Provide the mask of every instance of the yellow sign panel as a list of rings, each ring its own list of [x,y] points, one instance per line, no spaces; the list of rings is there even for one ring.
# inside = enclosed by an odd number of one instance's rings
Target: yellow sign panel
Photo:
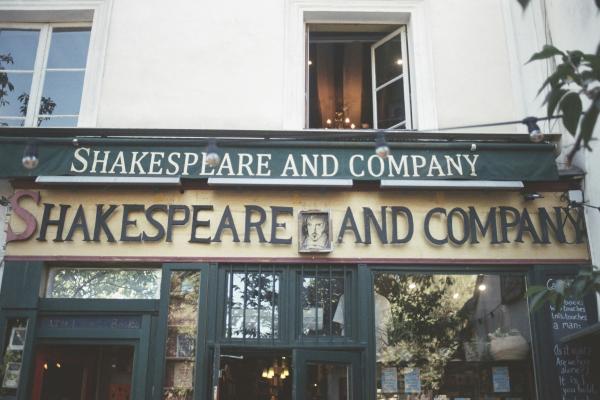
[[[64,259],[197,260],[277,260],[310,262],[314,260],[349,261],[429,261],[452,262],[461,260],[511,262],[543,260],[550,261],[581,262],[589,259],[582,211],[567,207],[558,193],[544,193],[541,199],[526,201],[519,193],[501,192],[429,192],[235,189],[219,190],[173,190],[149,191],[131,190],[105,191],[79,189],[44,191],[18,191],[11,200],[13,211],[9,228],[7,256],[15,258]]]

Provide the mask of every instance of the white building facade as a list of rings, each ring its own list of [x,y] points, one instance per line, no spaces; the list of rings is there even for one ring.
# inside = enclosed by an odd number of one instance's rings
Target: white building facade
[[[572,139],[557,120],[538,120],[545,142],[533,144],[523,118],[547,115],[537,90],[556,66],[553,60],[525,63],[546,44],[594,53],[600,39],[600,13],[592,0],[533,0],[525,11],[516,0],[271,0],[256,2],[121,0],[0,0],[0,158],[0,194],[11,202],[0,207],[0,261],[3,276],[0,297],[0,342],[4,343],[1,398],[40,399],[72,395],[71,388],[85,399],[417,399],[600,399],[600,383],[582,371],[598,371],[599,349],[584,345],[565,346],[562,339],[597,322],[598,307],[591,301],[574,301],[566,318],[548,309],[530,317],[525,298],[526,285],[549,283],[600,262],[600,214],[593,208],[572,211],[564,194],[570,189],[582,190],[585,202],[600,207],[600,166],[596,152],[580,151],[574,162],[582,177],[562,173]],[[580,362],[581,371],[545,370],[543,365]],[[276,177],[267,173],[269,162],[282,166]],[[22,148],[35,165],[20,166]],[[410,325],[426,312],[436,316]]]

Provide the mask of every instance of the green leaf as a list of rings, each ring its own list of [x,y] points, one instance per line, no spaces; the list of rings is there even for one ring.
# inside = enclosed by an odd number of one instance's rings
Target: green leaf
[[[553,116],[555,110],[558,104],[563,97],[568,91],[564,89],[556,88],[558,89],[552,89],[548,94],[546,99],[547,105],[547,114],[549,118]]]
[[[563,114],[563,123],[568,131],[574,136],[576,135],[579,122],[582,110],[582,105],[581,100],[579,94],[574,92],[570,92],[563,96],[559,106]]]
[[[548,45],[546,44],[540,52],[536,53],[533,54],[531,58],[526,62],[529,63],[533,61],[546,59],[552,57],[560,55],[565,56],[565,54],[554,46]]]
[[[573,64],[577,66],[579,65],[581,61],[583,56],[583,52],[579,50],[574,50],[572,51],[567,51],[568,56],[570,60]]]
[[[591,139],[594,128],[597,121],[600,110],[600,94],[598,94],[584,115],[581,124],[581,129],[580,134],[582,135],[582,139],[585,146],[589,148],[588,144]]]
[[[544,306],[550,299],[551,295],[553,292],[547,288],[543,287],[541,291],[537,292],[536,294],[531,297],[529,303],[530,313],[534,313]],[[528,292],[529,294],[529,289]]]
[[[523,9],[524,10],[525,10],[530,2],[530,0],[517,0]],[[600,1],[600,0],[596,0],[596,1]]]

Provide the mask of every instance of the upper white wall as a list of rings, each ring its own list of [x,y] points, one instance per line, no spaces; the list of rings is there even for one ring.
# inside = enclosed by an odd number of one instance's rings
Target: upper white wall
[[[282,105],[285,94],[284,74],[285,40],[286,25],[289,21],[284,0],[269,0],[253,2],[235,0],[230,2],[183,0],[167,4],[154,0],[114,0],[109,30],[97,123],[98,127],[262,129],[302,128],[303,112],[294,110],[301,115],[286,115]],[[437,123],[439,127],[520,119],[524,116],[516,109],[502,8],[502,0],[397,0],[397,4],[422,2],[427,9],[421,24],[425,25],[433,54],[433,75],[427,77],[435,88],[433,101],[438,114]],[[514,127],[502,127],[495,131],[514,132]],[[330,4],[343,5],[339,0],[331,0]]]
[[[169,3],[153,0],[116,0],[113,5],[98,122],[101,127],[275,129],[282,125],[282,60],[283,4],[281,0],[219,2],[211,1],[183,0]]]

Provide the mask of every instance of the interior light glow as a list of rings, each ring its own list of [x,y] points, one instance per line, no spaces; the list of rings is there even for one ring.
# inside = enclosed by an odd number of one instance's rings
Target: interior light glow
[[[480,284],[478,287],[478,290],[481,291],[485,291],[487,288],[488,287],[484,284]]]
[[[61,364],[58,362],[57,361],[56,366],[57,368],[61,368]]]
[[[308,60],[308,65],[311,66],[312,65],[312,61],[310,60]]]
[[[402,59],[397,59],[396,62],[397,65],[402,65],[403,63]]]
[[[416,284],[414,283],[410,283],[409,285],[409,289],[414,289],[416,288]]]
[[[48,370],[48,364],[46,363],[45,362],[43,366],[44,370]]]

